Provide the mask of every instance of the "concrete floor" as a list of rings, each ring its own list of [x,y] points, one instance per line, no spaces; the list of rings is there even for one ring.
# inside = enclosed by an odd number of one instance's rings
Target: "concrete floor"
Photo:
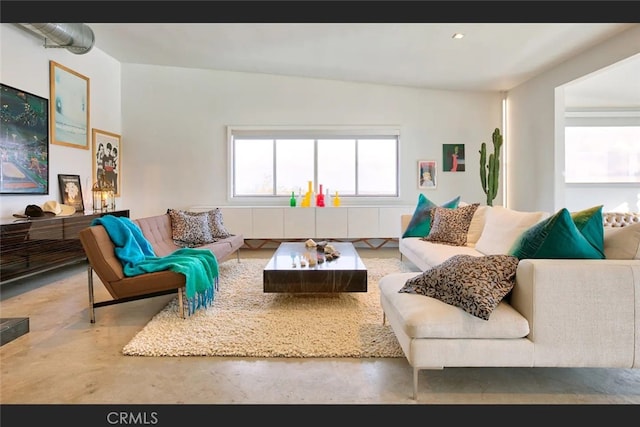
[[[173,296],[164,296],[96,309],[96,324],[90,324],[84,265],[77,265],[1,286],[0,317],[30,317],[30,332],[0,347],[1,375],[0,404],[11,404],[416,404],[640,404],[640,370],[623,369],[559,368],[453,368],[420,372],[418,401],[412,400],[412,370],[404,358],[386,359],[279,359],[207,357],[143,357],[122,356],[121,349]],[[397,248],[383,248],[378,250],[358,249],[363,257],[399,257]],[[242,250],[241,257],[269,257],[272,250]],[[98,281],[96,300],[108,299],[106,291]]]

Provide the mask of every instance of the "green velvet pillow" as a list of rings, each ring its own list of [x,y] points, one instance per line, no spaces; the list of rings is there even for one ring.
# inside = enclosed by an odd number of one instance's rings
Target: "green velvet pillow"
[[[603,205],[599,205],[591,208],[576,212],[571,212],[571,217],[578,230],[597,251],[599,251],[603,258],[605,257],[604,250],[604,234],[603,217],[602,213]]]
[[[563,208],[553,215],[539,222],[522,233],[508,252],[509,255],[515,256],[520,259],[603,259],[604,255],[589,242],[582,234],[574,222],[570,213],[567,209]]]
[[[410,221],[407,228],[403,233],[402,238],[409,237],[424,237],[429,234],[431,226],[431,210],[438,206],[427,198],[421,193],[418,198],[418,204]],[[447,208],[457,208],[461,196],[457,196],[457,197],[445,203],[440,207]]]

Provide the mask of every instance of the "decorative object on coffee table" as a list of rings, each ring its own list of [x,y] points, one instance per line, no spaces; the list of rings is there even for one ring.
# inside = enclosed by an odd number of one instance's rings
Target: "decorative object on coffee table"
[[[367,269],[351,242],[331,242],[331,248],[339,254],[339,258],[332,257],[332,262],[325,262],[326,257],[324,251],[318,251],[315,241],[313,246],[308,246],[310,239],[306,242],[285,242],[280,245],[264,269],[263,276],[263,289],[265,293],[329,293],[352,292],[367,292]],[[303,256],[306,260],[308,265],[292,266],[291,254],[297,254]]]

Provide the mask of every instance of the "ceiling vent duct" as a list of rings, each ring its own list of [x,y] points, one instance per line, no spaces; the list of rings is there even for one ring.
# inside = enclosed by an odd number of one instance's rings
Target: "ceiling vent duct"
[[[94,33],[90,27],[81,23],[28,23],[26,24],[18,24],[36,34],[45,38],[45,48],[64,48],[75,54],[84,54],[90,51],[94,45],[95,39]],[[52,41],[56,45],[47,44],[47,41]]]

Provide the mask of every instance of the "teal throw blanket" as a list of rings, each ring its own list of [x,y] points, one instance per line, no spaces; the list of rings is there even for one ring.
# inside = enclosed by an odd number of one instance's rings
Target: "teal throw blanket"
[[[139,226],[127,217],[118,217],[111,215],[106,215],[92,221],[92,225],[103,225],[115,247],[115,255],[121,261],[125,276],[129,277],[147,273],[168,270],[183,274],[186,279],[185,289],[190,315],[198,308],[211,306],[218,283],[218,265],[216,257],[210,250],[193,248],[181,248],[166,256],[162,257],[157,257],[150,243],[144,236]]]

